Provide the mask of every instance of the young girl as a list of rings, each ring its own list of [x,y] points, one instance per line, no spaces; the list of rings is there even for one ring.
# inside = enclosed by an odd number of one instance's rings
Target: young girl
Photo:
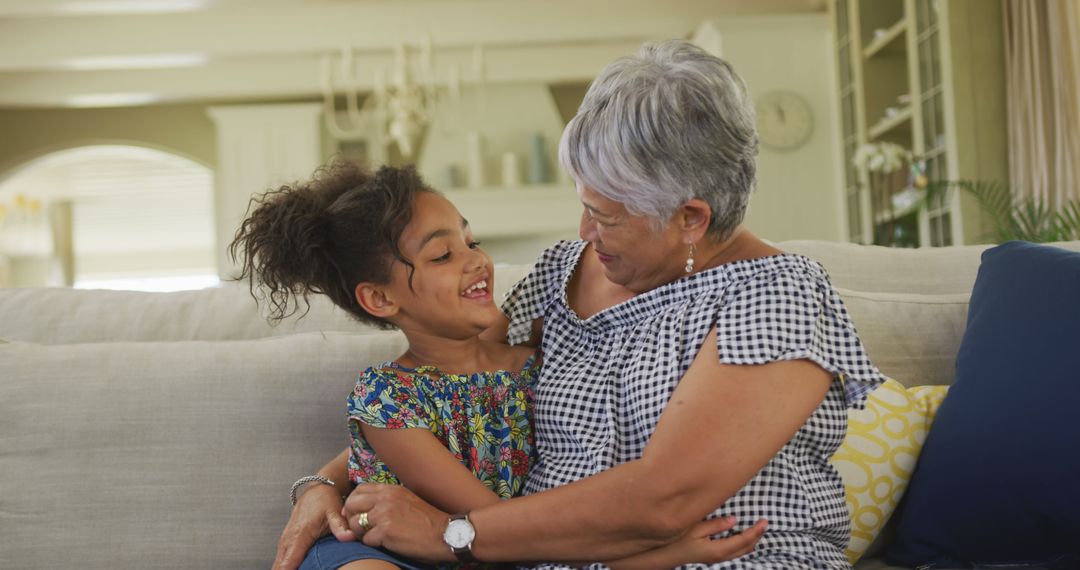
[[[322,294],[362,322],[403,331],[409,349],[396,360],[363,370],[348,400],[348,423],[352,436],[346,471],[320,473],[320,492],[348,493],[358,483],[404,484],[427,501],[448,513],[462,513],[520,493],[530,464],[534,444],[528,411],[541,360],[533,349],[483,341],[478,336],[502,317],[492,298],[494,264],[474,240],[468,224],[449,201],[424,184],[414,168],[381,167],[373,174],[341,160],[319,170],[311,181],[271,191],[253,201],[253,208],[230,246],[232,257],[241,259],[242,277],[263,288],[274,322],[295,314],[311,292]],[[361,543],[327,536],[311,547],[301,569],[351,569],[424,568],[428,566]],[[731,528],[732,520],[706,521],[673,545],[612,564],[621,568],[667,568],[709,557],[708,536]]]

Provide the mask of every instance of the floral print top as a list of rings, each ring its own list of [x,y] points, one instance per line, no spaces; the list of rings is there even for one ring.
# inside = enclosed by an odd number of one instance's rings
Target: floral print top
[[[349,476],[352,482],[401,484],[388,466],[378,458],[360,430],[360,422],[380,429],[420,428],[430,430],[441,443],[486,486],[503,499],[520,494],[531,464],[534,451],[534,439],[529,412],[533,398],[533,387],[540,370],[539,358],[534,354],[528,358],[521,371],[493,371],[468,374],[447,374],[432,366],[410,368],[391,362],[367,369],[360,375],[347,404],[352,443],[348,463]]]

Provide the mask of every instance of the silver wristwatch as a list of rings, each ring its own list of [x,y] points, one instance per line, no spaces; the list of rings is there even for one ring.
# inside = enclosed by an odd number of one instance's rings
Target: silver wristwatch
[[[443,534],[443,539],[458,560],[464,562],[477,562],[476,558],[472,555],[471,545],[475,538],[476,534],[475,528],[468,518],[468,513],[453,514],[450,519],[447,526]]]

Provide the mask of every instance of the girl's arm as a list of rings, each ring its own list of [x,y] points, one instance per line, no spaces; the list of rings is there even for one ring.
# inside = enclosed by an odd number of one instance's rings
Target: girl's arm
[[[501,501],[497,494],[485,486],[429,431],[423,428],[403,428],[395,429],[377,428],[361,423],[363,435],[375,450],[378,457],[388,466],[404,486],[432,505],[446,512],[466,512]]]
[[[830,373],[807,360],[783,361],[754,366],[721,365],[713,330],[673,394],[641,458],[578,481],[540,493],[476,509],[469,515],[478,533],[472,547],[476,557],[485,561],[619,559],[673,542],[689,528],[741,489],[793,436],[823,400],[832,380]],[[346,507],[351,513],[380,508],[373,516],[376,526],[363,538],[367,544],[381,544],[405,555],[434,560],[452,560],[440,534],[446,525],[446,512],[426,506],[386,486],[362,486],[349,498]]]

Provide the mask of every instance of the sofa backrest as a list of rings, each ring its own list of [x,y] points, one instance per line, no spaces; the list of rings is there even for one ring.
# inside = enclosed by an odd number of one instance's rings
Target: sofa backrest
[[[819,261],[828,271],[833,285],[842,289],[865,292],[914,294],[927,295],[970,293],[980,265],[982,252],[993,245],[974,245],[928,248],[895,248],[839,242],[797,240],[777,243],[777,247],[787,252],[800,254]],[[1073,250],[1080,250],[1080,241],[1047,244]]]
[[[848,243],[807,240],[780,242],[776,246],[788,252],[800,254],[820,262],[828,271],[833,285],[842,289],[865,292],[923,294],[969,293],[977,273],[981,254],[989,245],[978,245],[930,248],[896,248]]]
[[[781,249],[815,259],[825,267],[833,284],[839,291],[862,341],[875,365],[885,374],[908,386],[953,383],[956,357],[966,325],[968,300],[978,272],[982,252],[992,245],[979,245],[931,248],[908,249],[819,241],[789,241],[776,244]],[[1080,252],[1080,241],[1048,244]]]
[[[843,297],[862,340],[875,364],[886,374],[909,386],[952,383],[955,356],[965,327],[968,299],[985,245],[914,249],[901,249],[822,241],[789,241],[776,244],[781,249],[820,261]],[[71,344],[88,342],[245,340],[312,332],[380,333],[378,329],[359,323],[321,296],[312,296],[310,312],[302,318],[292,317],[273,327],[268,324],[244,284],[228,283],[211,289],[170,293],[151,293],[57,289],[0,289],[0,339],[49,344]],[[526,264],[496,268],[495,293],[497,299],[530,269]],[[1052,245],[1080,251],[1080,240]]]
[[[265,303],[257,304],[245,283],[227,282],[215,287],[198,290],[164,293],[56,288],[0,289],[0,339],[47,344],[72,344],[94,342],[151,341],[204,341],[257,339],[300,333],[331,331],[370,334],[382,332],[379,328],[360,323],[321,295],[310,295],[310,310],[301,317],[303,310],[273,327],[265,320]],[[495,295],[498,300],[511,285],[525,275],[530,266],[496,267]]]

